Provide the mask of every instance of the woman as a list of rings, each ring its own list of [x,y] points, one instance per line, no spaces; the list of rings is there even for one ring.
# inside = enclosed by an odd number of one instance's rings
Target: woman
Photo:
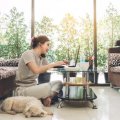
[[[43,60],[42,55],[46,54],[48,52],[49,48],[49,40],[46,36],[42,35],[37,37],[32,38],[31,47],[33,48],[30,50],[28,50],[22,54],[21,58],[18,65],[18,69],[16,73],[16,83],[17,87],[15,93],[15,95],[32,96],[36,97],[37,98],[42,100],[44,105],[46,106],[50,106],[52,97],[54,96],[62,89],[63,85],[61,81],[55,81],[47,83],[37,85],[37,83],[36,79],[37,79],[39,74],[42,73],[46,72],[47,70],[56,66],[63,65],[67,64],[67,61],[60,61],[52,63],[46,65],[42,65],[41,61]]]

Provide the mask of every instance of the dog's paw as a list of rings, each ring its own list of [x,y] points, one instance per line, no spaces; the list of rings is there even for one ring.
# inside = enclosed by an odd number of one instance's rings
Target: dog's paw
[[[7,110],[9,111],[4,111],[7,113],[12,115],[16,115],[16,112],[11,110]]]
[[[47,112],[47,115],[53,115],[53,112],[48,108],[50,107],[45,107],[43,108],[44,110],[45,111]]]
[[[46,111],[42,111],[40,114],[40,117],[44,117],[48,114],[47,113]]]
[[[27,113],[24,113],[25,117],[27,118],[31,117],[31,114],[29,112],[25,112]]]
[[[49,112],[46,114],[50,115],[53,115],[53,112]]]

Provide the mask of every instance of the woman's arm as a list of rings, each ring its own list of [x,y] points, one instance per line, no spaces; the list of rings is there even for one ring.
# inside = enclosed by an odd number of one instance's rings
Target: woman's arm
[[[27,63],[28,68],[34,73],[37,74],[46,72],[47,70],[56,66],[64,65],[67,64],[67,61],[63,60],[65,61],[60,61],[52,63],[51,63],[47,65],[39,66],[35,64],[37,63],[31,62]]]

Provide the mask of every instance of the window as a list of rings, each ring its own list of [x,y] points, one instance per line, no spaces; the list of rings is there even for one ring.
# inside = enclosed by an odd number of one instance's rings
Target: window
[[[84,0],[75,0],[77,1],[71,0],[35,0],[35,35],[44,34],[48,36],[52,41],[52,48],[50,52],[49,50],[49,54],[52,54],[56,60],[60,60],[65,59],[65,58],[69,60],[74,59],[76,52],[76,50],[78,47],[79,44],[81,46],[80,55],[81,57],[83,54],[87,57],[92,56],[93,54],[93,8],[93,3],[92,1]]]
[[[24,50],[28,48],[28,43],[30,39],[31,36],[30,35],[31,17],[31,2],[25,2],[25,0],[1,0],[0,3],[0,37],[0,49],[4,49],[3,52],[0,53],[0,57],[7,56],[5,57],[12,58],[19,57]]]
[[[120,39],[120,28],[119,30],[120,22],[120,6],[119,8],[120,1],[116,0],[96,0],[97,2],[97,31],[98,29],[97,36],[97,45],[98,51],[97,49],[98,55],[98,65],[99,67],[103,67],[103,68],[108,64],[107,62],[108,60],[107,61],[108,55],[108,49],[109,47],[113,47],[115,45],[115,41],[119,39]],[[102,10],[101,8],[102,5]]]

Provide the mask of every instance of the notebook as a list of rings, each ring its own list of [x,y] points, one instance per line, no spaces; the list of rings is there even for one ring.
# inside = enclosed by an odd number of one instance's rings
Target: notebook
[[[68,65],[55,66],[54,68],[58,68],[71,67],[76,67],[79,54],[80,49],[80,45],[79,44],[77,51],[76,49],[75,60],[75,64],[73,65],[68,64]]]

